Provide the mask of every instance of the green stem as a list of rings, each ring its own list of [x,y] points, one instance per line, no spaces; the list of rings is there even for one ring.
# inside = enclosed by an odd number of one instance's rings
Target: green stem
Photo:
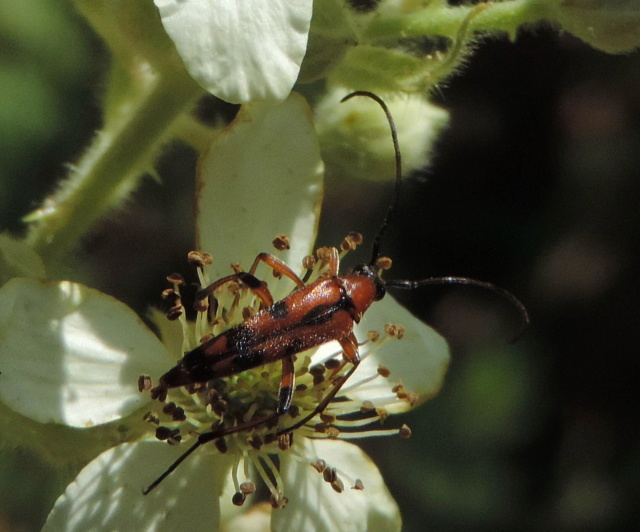
[[[90,147],[73,169],[71,175],[55,194],[45,200],[41,209],[28,216],[25,221],[32,222],[27,241],[42,257],[49,268],[64,260],[66,254],[75,248],[95,223],[112,209],[122,203],[139,183],[145,172],[151,170],[156,155],[163,142],[168,140],[171,126],[193,103],[202,90],[187,76],[165,76],[158,74],[149,76],[145,88],[134,98],[125,100],[107,121],[104,130],[98,133]]]
[[[398,17],[390,18],[382,17],[372,22],[367,29],[363,39],[369,41],[394,40],[402,37],[439,36],[454,38],[460,26],[470,14],[482,4],[456,6],[455,7],[439,6],[428,6],[419,11]],[[518,27],[523,24],[537,22],[547,17],[549,13],[548,5],[540,0],[507,0],[502,2],[488,2],[485,9],[472,18],[469,27],[469,31],[506,32],[513,38]]]

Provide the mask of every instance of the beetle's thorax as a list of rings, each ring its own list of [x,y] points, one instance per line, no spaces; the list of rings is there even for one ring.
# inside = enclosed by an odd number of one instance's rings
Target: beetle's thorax
[[[385,294],[384,286],[381,279],[377,275],[372,268],[365,265],[357,268],[350,274],[338,278],[343,285],[346,295],[351,301],[354,307],[356,316],[354,320],[359,323],[361,317],[374,301],[380,300]]]

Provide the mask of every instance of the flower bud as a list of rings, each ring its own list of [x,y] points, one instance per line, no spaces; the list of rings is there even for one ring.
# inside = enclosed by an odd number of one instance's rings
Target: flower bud
[[[375,103],[365,98],[355,98],[339,105],[340,97],[346,94],[346,89],[334,89],[316,106],[316,125],[327,175],[336,178],[355,178],[382,181],[393,180],[395,173],[395,155],[389,126],[385,115]],[[381,95],[390,109],[397,129],[402,156],[403,174],[406,175],[428,164],[434,142],[441,129],[448,122],[448,112],[432,104],[419,95],[396,97]]]
[[[554,8],[555,19],[567,31],[595,48],[610,53],[622,53],[631,51],[640,46],[640,2],[636,0],[556,0]]]

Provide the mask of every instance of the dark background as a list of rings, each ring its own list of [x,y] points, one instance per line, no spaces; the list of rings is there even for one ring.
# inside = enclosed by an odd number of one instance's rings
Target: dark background
[[[531,325],[517,344],[507,343],[519,327],[517,311],[494,295],[470,287],[431,288],[399,296],[416,314],[442,332],[452,345],[453,361],[442,394],[399,422],[409,422],[414,434],[411,440],[369,440],[362,444],[379,465],[401,507],[406,530],[630,530],[640,519],[640,464],[637,336],[639,255],[636,240],[640,224],[640,55],[609,56],[550,29],[538,29],[511,43],[504,39],[483,42],[462,73],[436,92],[434,99],[451,111],[451,124],[439,141],[433,165],[404,182],[399,214],[384,242],[384,253],[394,258],[393,278],[419,279],[433,275],[463,275],[495,283],[520,297],[531,314]],[[25,0],[20,9],[3,6],[0,26],[0,228],[19,231],[21,216],[34,209],[99,127],[98,94],[107,55],[66,3]],[[148,179],[127,205],[102,223],[86,244],[87,280],[144,312],[146,303],[159,304],[164,275],[184,268],[184,256],[192,246],[193,152],[176,144],[160,161],[164,187]],[[62,485],[36,457],[6,453],[0,456],[0,530],[37,530]],[[389,187],[354,181],[328,184],[322,227],[322,243],[331,243],[351,229],[372,236],[386,206]],[[128,278],[123,270],[140,272]]]

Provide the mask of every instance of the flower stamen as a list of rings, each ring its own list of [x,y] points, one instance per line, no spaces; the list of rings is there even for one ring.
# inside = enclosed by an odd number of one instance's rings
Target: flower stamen
[[[282,453],[299,458],[297,447],[292,447],[294,433],[311,438],[344,440],[399,434],[399,429],[371,429],[371,424],[383,422],[389,414],[375,404],[412,400],[411,393],[404,390],[401,383],[388,387],[388,393],[364,401],[348,398],[351,393],[377,380],[390,378],[389,369],[382,367],[368,372],[358,371],[358,381],[351,378],[356,368],[340,349],[320,357],[302,353],[293,356],[296,384],[291,405],[285,417],[275,414],[280,399],[278,392],[282,375],[279,364],[267,364],[226,377],[166,390],[151,388],[152,396],[166,402],[161,414],[168,419],[160,427],[158,416],[149,414],[146,419],[159,425],[155,431],[156,438],[176,445],[184,436],[199,438],[191,450],[210,440],[219,453],[228,453],[234,457],[231,472],[234,488],[233,503],[241,506],[255,489],[254,483],[241,484],[238,476],[241,460],[244,465],[245,477],[249,479],[249,465],[253,466],[269,490],[273,507],[283,507],[287,502],[276,456]],[[173,313],[182,323],[185,351],[193,348],[187,338],[190,334],[195,346],[245,321],[264,306],[263,300],[249,286],[232,278],[222,284],[209,285],[205,267],[211,263],[210,255],[192,251],[188,258],[197,269],[201,287],[195,296],[196,324],[190,333],[186,321],[180,288],[185,283],[180,276],[170,276],[175,286],[164,293],[165,297],[174,307]],[[305,282],[314,282],[332,273],[337,261],[362,242],[361,234],[351,233],[342,242],[340,248],[319,248],[314,256],[305,257]],[[386,323],[383,332],[371,331],[364,342],[358,344],[361,363],[389,341],[404,337],[404,326]],[[321,469],[326,482],[337,492],[344,492],[344,479],[348,479],[354,489],[362,489],[362,483],[331,467],[317,465],[316,470]],[[150,389],[150,379],[141,376],[139,383],[140,390]],[[284,235],[279,235],[273,243],[277,248],[289,243]],[[238,274],[244,271],[236,264],[233,270]]]

